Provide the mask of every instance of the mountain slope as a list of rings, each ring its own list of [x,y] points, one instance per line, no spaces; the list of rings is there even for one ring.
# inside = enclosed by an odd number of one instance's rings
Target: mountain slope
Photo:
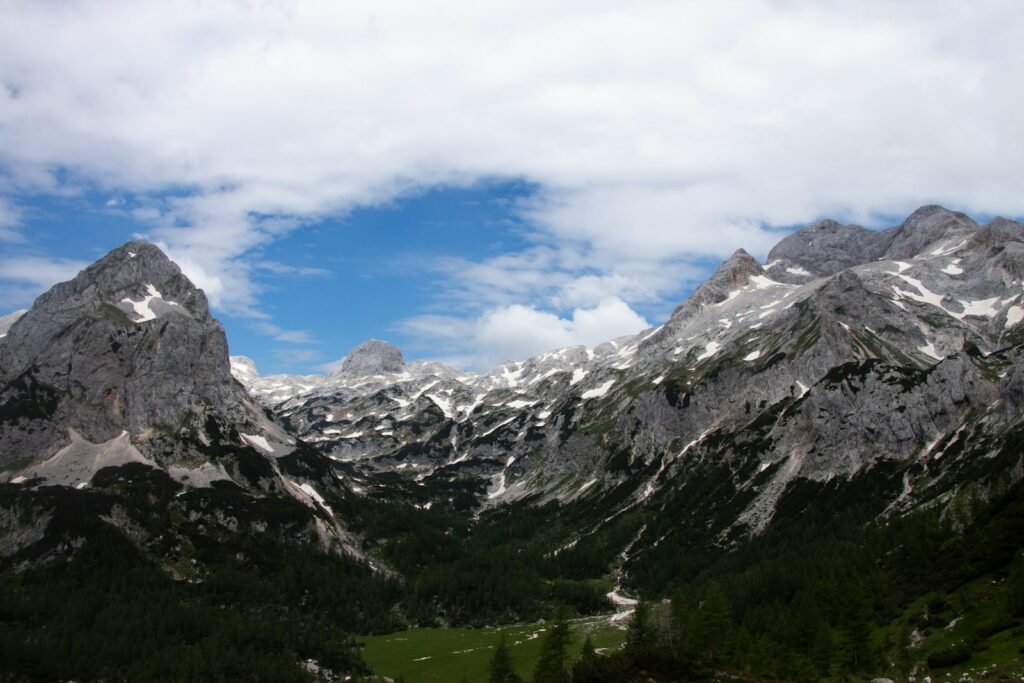
[[[308,388],[278,380],[238,376],[296,433],[330,457],[356,466],[359,491],[373,492],[374,477],[397,474],[421,485],[466,483],[484,505],[528,501],[617,500],[610,512],[661,505],[687,487],[689,473],[706,466],[718,470],[730,484],[710,539],[765,529],[798,482],[849,482],[861,472],[892,464],[891,491],[877,509],[908,509],[938,494],[935,479],[947,478],[954,489],[969,484],[954,457],[943,459],[944,449],[955,443],[960,454],[974,445],[994,453],[1003,434],[1019,422],[1020,344],[1024,317],[1024,228],[1002,218],[981,227],[965,215],[932,206],[919,209],[900,225],[878,233],[825,220],[788,236],[772,251],[765,267],[741,250],[728,259],[661,327],[590,349],[564,348],[481,375],[409,371],[313,380]],[[660,541],[650,531],[636,539],[635,552]],[[902,471],[914,461],[928,473]],[[449,489],[441,487],[437,504],[444,504]]]

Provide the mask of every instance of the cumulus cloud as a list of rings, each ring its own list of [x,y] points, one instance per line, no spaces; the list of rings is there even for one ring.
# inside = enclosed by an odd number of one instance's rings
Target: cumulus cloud
[[[613,338],[639,332],[650,324],[620,299],[610,297],[591,308],[577,308],[567,317],[519,304],[497,307],[487,310],[475,319],[457,318],[431,315],[414,317],[402,323],[398,330],[415,338],[428,342],[433,352],[429,354],[431,358],[477,370],[486,371],[505,361],[525,358],[553,349],[576,345],[593,346]]]
[[[47,287],[57,282],[71,279],[81,270],[88,266],[88,262],[69,259],[53,259],[36,256],[17,256],[0,258],[0,280],[5,280],[22,283],[41,288]]]
[[[980,213],[1024,214],[1021,103],[1024,99],[1024,56],[1010,47],[1024,40],[1024,17],[1018,2],[952,3],[931,1],[839,3],[751,0],[724,3],[608,2],[411,2],[203,2],[141,3],[117,0],[25,1],[6,3],[0,33],[0,173],[6,193],[54,192],[73,182],[145,200],[136,215],[223,311],[260,316],[253,254],[287,233],[358,207],[380,204],[438,184],[467,185],[484,178],[523,178],[540,191],[517,209],[532,228],[533,247],[498,261],[451,264],[452,281],[474,283],[478,309],[593,307],[609,296],[634,304],[672,292],[671,276],[742,247],[761,256],[779,236],[770,226],[799,224],[826,215],[874,224],[932,201]],[[0,224],[0,239],[19,234]]]
[[[31,305],[35,298],[55,283],[71,279],[89,263],[71,259],[50,258],[33,255],[0,257],[0,299],[3,303],[0,313]]]

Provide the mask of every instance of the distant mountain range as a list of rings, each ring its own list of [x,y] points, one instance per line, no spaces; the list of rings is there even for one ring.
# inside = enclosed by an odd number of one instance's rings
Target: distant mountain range
[[[834,485],[881,464],[892,464],[891,489],[883,509],[904,510],[926,501],[947,498],[973,477],[971,463],[998,450],[1001,436],[1021,418],[1021,343],[1024,339],[1024,226],[1000,217],[981,227],[963,214],[928,205],[897,226],[881,233],[824,220],[785,237],[771,252],[764,266],[740,249],[658,327],[589,348],[572,347],[505,364],[486,374],[470,374],[430,363],[404,363],[400,350],[381,341],[368,341],[352,351],[339,371],[327,376],[260,376],[248,358],[232,357],[232,373],[294,434],[328,457],[354,466],[353,486],[372,489],[373,474],[394,471],[419,482],[466,480],[477,484],[480,504],[608,496],[622,498],[618,508],[655,505],[685,488],[688,472],[705,462],[729,469],[729,488],[701,506],[729,505],[736,513],[716,520],[716,533],[728,538],[763,529],[799,480]],[[674,534],[666,527],[638,538],[634,552]]]
[[[815,511],[856,511],[857,520],[893,519],[924,509],[954,516],[1020,487],[1024,466],[1024,225],[999,217],[982,226],[963,214],[927,205],[890,230],[874,231],[825,220],[788,235],[762,264],[740,249],[658,327],[591,347],[561,348],[478,375],[422,361],[407,363],[393,344],[371,339],[352,350],[337,371],[326,376],[260,376],[251,359],[230,356],[223,328],[210,315],[205,297],[155,245],[131,241],[41,296],[29,311],[0,319],[0,482],[0,570],[21,572],[76,558],[83,545],[115,528],[139,555],[180,582],[212,582],[236,563],[255,562],[251,549],[313,547],[342,563],[369,585],[422,586],[422,545],[516,517],[547,520],[528,540],[537,562],[556,562],[583,606],[596,579],[611,581],[611,599],[627,607],[626,586],[655,595],[678,577],[695,575],[694,557],[713,557],[745,547],[767,531]],[[391,604],[383,587],[345,623],[352,628],[384,628],[415,621],[525,618],[531,601],[472,608],[434,588],[415,606]]]

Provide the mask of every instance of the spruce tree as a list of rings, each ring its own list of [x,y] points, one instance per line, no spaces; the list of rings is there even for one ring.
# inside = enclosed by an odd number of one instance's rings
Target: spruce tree
[[[574,665],[572,671],[572,679],[573,683],[583,683],[600,680],[600,672],[601,662],[599,657],[596,652],[589,634],[586,638],[581,651],[581,656]]]
[[[489,683],[522,683],[522,679],[515,673],[512,658],[507,646],[505,635],[503,632],[499,637],[495,652],[490,663]]]
[[[710,660],[715,661],[723,655],[728,642],[732,626],[730,605],[726,596],[720,585],[712,579],[704,588],[698,616],[697,634],[701,647],[701,653]]]
[[[567,683],[569,679],[567,669],[568,649],[570,645],[571,633],[565,616],[564,609],[559,608],[541,646],[541,654],[535,669],[533,679],[534,683]]]
[[[625,652],[635,664],[640,665],[650,657],[656,645],[657,632],[649,603],[641,599],[636,605],[628,627],[625,646]]]
[[[1007,607],[1012,617],[1024,616],[1024,553],[1017,556],[1013,564],[1008,578],[1006,582]]]

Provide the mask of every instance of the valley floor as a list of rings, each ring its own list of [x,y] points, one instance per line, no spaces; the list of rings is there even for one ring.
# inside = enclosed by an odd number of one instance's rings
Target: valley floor
[[[500,636],[504,634],[518,674],[526,680],[530,679],[540,653],[540,644],[546,629],[545,621],[537,623],[478,629],[462,628],[418,628],[380,636],[373,636],[359,639],[365,644],[363,655],[368,664],[379,674],[396,679],[400,676],[408,683],[456,683],[464,679],[469,683],[487,682],[488,666]],[[612,615],[577,619],[570,622],[573,638],[570,650],[576,657],[585,637],[589,635],[597,651],[618,649],[625,641],[625,621]]]

